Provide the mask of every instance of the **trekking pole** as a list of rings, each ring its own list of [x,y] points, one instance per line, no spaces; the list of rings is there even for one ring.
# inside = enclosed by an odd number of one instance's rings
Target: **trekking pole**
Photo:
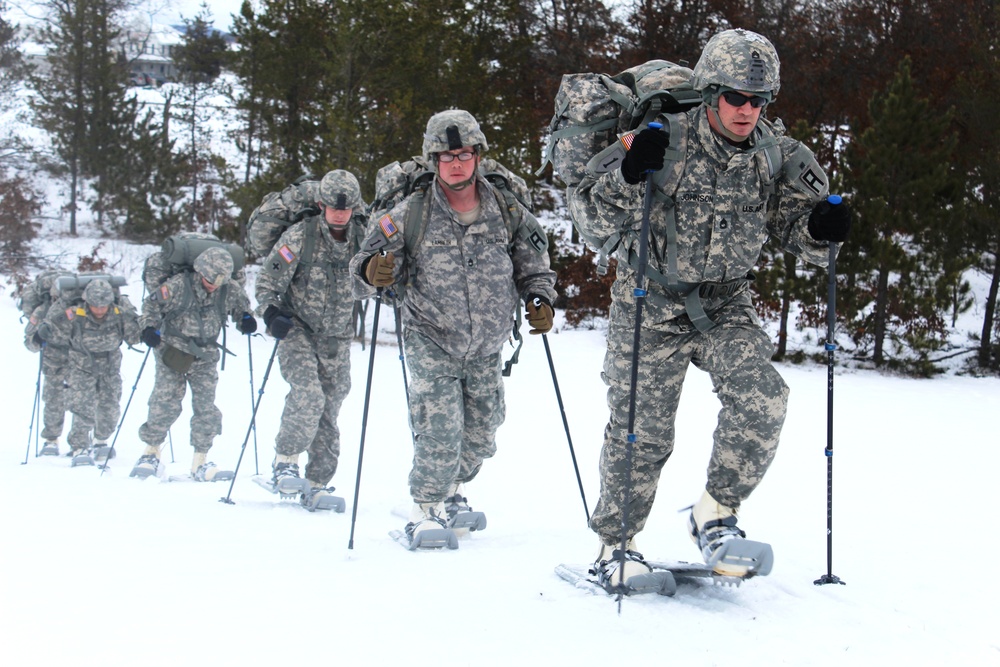
[[[564,405],[561,395],[549,343],[547,338],[547,334],[543,334],[542,337],[553,382],[555,392],[567,438],[573,464],[582,500],[584,505],[586,521],[588,525],[590,516],[587,502],[585,498],[584,490],[570,433],[567,417],[565,412]],[[536,299],[536,307],[540,306],[540,300]]]
[[[408,379],[407,374],[401,328],[401,309],[397,301],[394,305],[395,331],[397,340],[397,344],[399,352],[398,357],[401,363],[404,387],[408,406],[409,402]],[[395,297],[394,293],[390,293],[390,295]]]
[[[832,573],[833,519],[833,421],[834,357],[837,347],[835,343],[836,303],[836,260],[837,248],[832,241],[829,245],[828,274],[828,284],[827,341],[825,345],[827,356],[827,442],[825,450],[827,465],[827,573],[814,581],[814,585],[835,584],[847,584]],[[841,205],[842,198],[838,195],[830,195],[826,200],[831,206]]]
[[[139,381],[141,377],[152,348],[147,347],[147,349],[133,385],[129,398],[123,411],[107,454],[104,464],[100,465],[101,472],[100,476],[103,476],[104,472],[109,466],[111,461],[114,457],[115,452],[114,449],[121,428],[133,398]]]
[[[36,380],[36,390],[33,401],[33,407],[29,424],[29,430],[25,458],[21,465],[27,465],[31,447],[32,433],[35,429],[36,419],[40,412],[40,397],[43,357],[40,350],[39,357],[39,365],[38,374]],[[37,430],[35,432],[37,439]]]
[[[643,214],[640,228],[639,239],[638,267],[636,273],[636,286],[633,292],[635,299],[635,317],[630,378],[628,429],[626,440],[626,481],[622,511],[619,573],[624,573],[626,558],[627,536],[629,505],[631,501],[632,471],[634,444],[637,439],[634,431],[638,374],[638,354],[640,343],[643,305],[647,292],[645,288],[645,275],[648,256],[648,239],[650,223],[650,213],[655,185],[653,179],[654,172],[648,171],[646,178],[646,187],[643,203]],[[617,599],[619,615],[621,611],[621,602],[626,592],[624,579],[621,575]],[[647,127],[654,129],[661,129],[663,124],[652,122]]]
[[[353,503],[351,525],[348,549],[353,549],[356,520],[362,468],[367,422],[370,400],[374,361],[375,357],[379,318],[383,289],[379,286],[375,297],[376,301],[374,310],[368,369],[364,402],[357,470],[356,482]]]
[[[174,451],[172,437],[172,429],[168,429],[168,440],[171,459],[171,463],[174,463],[175,461]]]
[[[254,390],[253,367],[252,347],[251,342],[251,336],[247,335],[248,345],[248,352],[249,368],[251,395],[251,405],[253,408],[254,402],[255,390]],[[253,424],[254,449],[255,469],[255,474],[259,474],[259,464],[258,453],[257,432],[255,422]]]
[[[268,362],[255,405],[254,405],[250,424],[241,447],[240,455],[232,477],[230,486],[226,496],[220,499],[220,502],[232,505],[236,504],[230,498],[239,470],[251,433],[255,427],[255,420],[258,409],[263,396],[265,387],[271,371],[280,341],[280,339],[276,339],[273,349]]]

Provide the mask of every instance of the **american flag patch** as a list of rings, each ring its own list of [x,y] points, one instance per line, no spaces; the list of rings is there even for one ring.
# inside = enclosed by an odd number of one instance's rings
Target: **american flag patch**
[[[283,245],[278,251],[278,253],[286,263],[290,263],[295,260],[295,254],[291,251],[287,245]]]
[[[388,239],[398,232],[398,228],[388,214],[386,214],[380,219],[379,224],[384,234]]]
[[[630,131],[620,136],[621,143],[625,146],[626,150],[630,150],[635,135],[635,131]]]
[[[166,285],[160,286],[160,296],[161,300],[167,300],[170,295],[169,290]]]

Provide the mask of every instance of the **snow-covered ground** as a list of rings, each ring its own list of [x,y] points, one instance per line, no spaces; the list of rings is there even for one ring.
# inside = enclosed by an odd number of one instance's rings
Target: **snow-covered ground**
[[[352,356],[353,388],[341,411],[342,457],[334,483],[347,501],[347,513],[308,513],[265,492],[249,478],[268,470],[286,388],[276,364],[261,387],[274,340],[252,337],[253,385],[246,339],[229,329],[230,356],[218,388],[225,429],[211,452],[212,460],[231,469],[247,444],[229,504],[220,502],[230,485],[138,481],[127,476],[142,447],[135,433],[145,417],[154,374],[149,364],[136,382],[144,350],[125,353],[122,406],[131,398],[110,471],[70,467],[67,458],[36,458],[29,427],[39,358],[24,349],[15,303],[5,293],[0,300],[0,344],[6,352],[0,398],[7,435],[0,466],[0,662],[13,665],[267,665],[280,664],[537,665],[1000,665],[996,609],[1000,587],[988,564],[1000,541],[990,524],[998,466],[996,423],[1000,380],[950,376],[924,381],[839,370],[835,379],[834,571],[847,585],[814,586],[813,581],[826,572],[826,368],[779,366],[793,393],[777,460],[761,487],[743,507],[741,525],[751,537],[774,544],[774,572],[734,588],[682,585],[676,598],[626,598],[619,609],[613,599],[575,589],[553,574],[557,563],[587,563],[597,552],[597,539],[589,532],[542,340],[527,335],[520,362],[507,382],[508,417],[498,436],[498,452],[468,489],[472,506],[489,514],[488,529],[468,536],[454,552],[410,553],[386,535],[404,524],[411,445],[391,309],[382,309],[359,488],[356,484],[370,347],[355,343]],[[702,489],[718,404],[706,374],[691,369],[679,414],[676,452],[664,471],[656,505],[638,547],[656,559],[696,559],[679,509],[694,502]],[[556,329],[548,340],[589,507],[598,497],[597,463],[606,411],[601,371],[603,332]],[[130,279],[129,292],[136,303],[142,296],[138,265],[150,249],[109,240],[99,253]],[[51,237],[39,242],[38,252],[73,267],[78,254],[89,254],[94,240]],[[172,431],[172,475],[188,470],[188,407]],[[247,438],[253,399],[263,388],[256,432]],[[350,509],[359,490],[356,523]]]

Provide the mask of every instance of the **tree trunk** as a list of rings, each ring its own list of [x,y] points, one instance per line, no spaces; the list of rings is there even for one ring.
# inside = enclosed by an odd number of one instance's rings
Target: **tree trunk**
[[[876,294],[876,304],[874,316],[874,347],[873,360],[876,365],[884,364],[883,347],[887,329],[888,291],[889,270],[883,263],[879,270]]]
[[[997,297],[1000,290],[1000,252],[995,252],[994,257],[994,268],[984,311],[984,318],[981,336],[981,342],[978,355],[978,366],[984,370],[990,367],[992,343],[992,333],[996,309]]]

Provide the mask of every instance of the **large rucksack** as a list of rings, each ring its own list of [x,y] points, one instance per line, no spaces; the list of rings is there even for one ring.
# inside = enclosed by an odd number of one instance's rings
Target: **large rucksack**
[[[262,258],[267,256],[284,231],[306,217],[320,214],[320,210],[316,203],[318,182],[310,173],[301,177],[282,190],[269,193],[262,199],[261,203],[250,215],[247,223],[246,242],[246,250],[248,254]]]
[[[169,278],[179,273],[193,270],[193,261],[204,251],[213,247],[221,247],[231,255],[234,266],[232,278],[241,284],[245,284],[244,253],[238,244],[224,242],[209,234],[193,232],[182,232],[167,238],[163,243],[160,252],[152,253],[145,261],[142,274],[144,287],[147,293],[153,292]]]
[[[52,302],[52,290],[57,279],[61,276],[69,276],[73,274],[63,270],[52,269],[44,271],[38,274],[35,279],[24,287],[19,295],[18,306],[24,317],[30,317],[41,306],[43,307],[36,318],[40,321],[45,315]]]
[[[369,209],[369,220],[376,220],[405,198],[417,192],[416,204],[410,207],[409,216],[404,227],[404,239],[407,250],[412,253],[421,243],[424,231],[423,205],[427,192],[435,177],[435,169],[421,157],[415,157],[402,163],[395,161],[379,169],[376,176],[376,195]],[[512,219],[520,204],[530,211],[532,208],[530,190],[522,178],[492,158],[482,158],[479,167],[480,174],[504,196],[504,203],[500,207],[508,233],[508,237],[513,241],[515,230],[520,221]]]
[[[555,98],[555,111],[549,126],[549,136],[539,176],[550,162],[555,173],[568,187],[575,187],[583,179],[588,164],[596,155],[616,143],[617,136],[649,123],[658,113],[680,113],[702,103],[702,96],[691,87],[692,69],[664,60],[652,60],[612,76],[598,73],[564,74]],[[607,165],[604,170],[616,168],[616,163]]]
[[[111,285],[114,295],[114,304],[132,306],[127,297],[121,293],[120,288],[127,284],[127,279],[123,276],[119,276],[98,272],[89,272],[77,274],[64,274],[57,277],[54,281],[51,289],[52,299],[62,301],[68,305],[77,305],[83,303],[83,292],[90,282],[97,279],[104,279]]]

